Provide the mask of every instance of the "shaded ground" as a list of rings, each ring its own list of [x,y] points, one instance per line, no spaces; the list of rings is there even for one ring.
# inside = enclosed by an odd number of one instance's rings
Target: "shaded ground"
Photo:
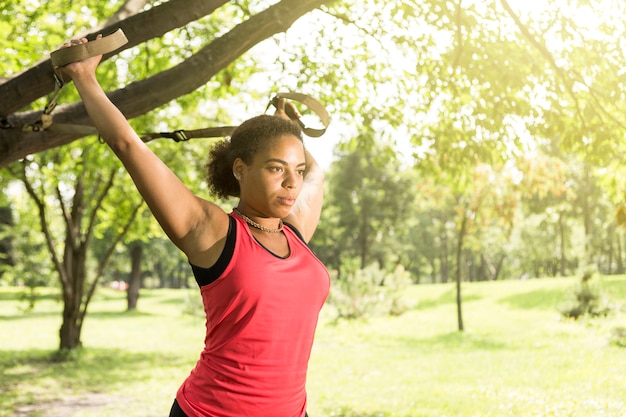
[[[99,393],[86,394],[86,395],[67,397],[58,401],[20,406],[15,409],[14,417],[71,417],[79,410],[103,408],[107,406],[129,400],[126,398]]]

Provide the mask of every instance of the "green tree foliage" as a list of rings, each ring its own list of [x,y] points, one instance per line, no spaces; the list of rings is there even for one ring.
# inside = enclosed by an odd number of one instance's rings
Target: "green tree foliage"
[[[457,2],[437,0],[395,0],[195,2],[172,0],[146,8],[146,14],[135,15],[131,45],[99,69],[109,91],[140,131],[167,131],[235,123],[264,110],[270,90],[298,90],[312,94],[328,106],[334,120],[330,132],[340,143],[338,159],[327,175],[328,197],[321,225],[311,245],[332,269],[339,269],[345,259],[357,258],[362,267],[375,263],[386,269],[401,263],[419,282],[438,282],[572,274],[582,265],[596,264],[602,272],[624,271],[625,232],[615,227],[614,207],[622,202],[625,174],[622,158],[626,142],[623,50],[625,3],[617,0],[591,0],[531,2],[504,0]],[[52,86],[50,67],[38,70],[37,61],[75,33],[86,33],[118,11],[122,1],[90,5],[80,1],[66,4],[51,0],[36,7],[27,2],[2,3],[0,15],[3,45],[1,95],[17,100],[1,103],[0,155],[3,165],[21,158],[54,176],[65,176],[65,168],[54,169],[22,149],[20,158],[13,147],[31,146],[31,153],[72,142],[75,138],[23,135],[12,142],[7,125],[39,113]],[[198,194],[205,194],[200,172],[207,144],[188,143],[176,145],[157,142],[150,145]],[[129,213],[121,199],[127,191],[122,175],[94,229],[95,257],[105,253],[119,214]],[[88,123],[71,87],[63,90],[54,120]],[[138,239],[162,240],[148,220],[129,232],[126,245]],[[179,21],[171,18],[147,20],[149,13],[182,4]],[[176,258],[171,265],[149,264],[149,273],[168,281],[160,271],[176,271]],[[617,222],[624,223],[626,209],[617,209]],[[101,153],[102,147],[91,142],[90,152]],[[103,155],[103,173],[113,168]],[[80,144],[64,152],[84,152]],[[129,268],[118,267],[119,274],[128,274]],[[201,65],[184,66],[201,58]]]
[[[358,258],[361,269],[375,262],[383,269],[398,262],[397,252],[400,244],[397,235],[401,233],[403,222],[410,214],[409,209],[413,197],[405,171],[392,149],[388,146],[378,144],[373,148],[358,147],[345,150],[331,168],[328,181],[329,189],[326,199],[329,210],[323,212],[318,232],[312,244],[317,252],[326,259],[329,267],[339,268],[342,258]]]
[[[106,148],[89,139],[77,146],[49,149],[58,145],[40,135],[34,140],[48,150],[13,164],[8,171],[23,181],[39,212],[41,229],[62,285],[64,306],[60,349],[72,349],[81,345],[80,335],[89,302],[119,241],[126,240],[132,260],[132,277],[129,295],[129,308],[136,306],[137,289],[141,278],[141,242],[163,234],[155,230],[155,221],[132,222],[143,209],[142,203],[120,165]],[[133,51],[128,52],[123,63],[105,62],[99,70],[105,87],[136,82],[163,72],[175,65],[199,56],[207,40],[224,34],[224,28],[252,19],[264,10],[262,5],[254,2],[228,6],[205,19],[202,13],[212,13],[205,6],[217,7],[226,2],[196,5],[191,9],[182,6],[185,1],[174,1],[162,8],[155,7],[153,24],[158,24],[158,12],[179,3],[189,20],[189,25],[159,39],[149,40]],[[228,62],[230,51],[224,53],[222,80],[185,96],[202,85],[191,88],[185,84],[169,99],[160,98],[171,85],[161,80],[160,89],[134,95],[132,99],[151,109],[156,109],[155,113],[133,121],[136,131],[166,131],[182,127],[193,128],[195,123],[214,123],[215,107],[206,104],[234,91],[230,88],[236,80],[250,75],[253,65],[235,75],[235,68]],[[20,47],[27,42],[30,49],[42,55],[56,48],[69,38],[128,16],[122,10],[111,18],[111,14],[123,4],[116,2],[96,7],[86,7],[80,2],[65,7],[57,2],[49,2],[42,8],[32,11],[28,5],[14,5],[2,13],[3,21],[9,19],[9,12],[18,16],[12,23],[20,23],[9,32],[29,27],[33,30],[22,36]],[[202,149],[198,143],[187,146],[183,152],[171,144],[156,144],[153,149],[195,191],[201,191],[200,179],[208,141]],[[12,82],[20,83],[19,64],[28,65],[29,61],[19,59],[8,66],[8,74],[17,73],[4,87],[11,91]],[[241,35],[239,42],[245,43],[239,54],[264,38],[262,34],[255,39]],[[204,118],[183,113],[183,109],[197,106],[207,108]],[[71,88],[64,88],[58,100],[62,102],[76,100],[76,94]],[[11,115],[4,114],[4,133],[17,132]],[[284,14],[305,13],[310,5],[301,3]],[[130,19],[144,3],[136,2],[131,5]],[[4,109],[21,107],[15,103],[4,103]],[[180,100],[163,107],[158,106],[180,96]],[[192,72],[185,80],[192,84],[196,73]],[[179,48],[181,37],[187,40],[187,47]],[[31,102],[33,108],[41,108],[44,102]],[[152,26],[152,38],[162,27]],[[62,110],[57,110],[55,119],[62,119]],[[131,116],[134,111],[120,104]],[[141,35],[136,33],[131,38],[136,42]],[[10,50],[15,56],[20,57],[19,50]],[[168,13],[160,12],[163,18],[169,18]],[[12,144],[2,149],[12,151]],[[68,23],[67,16],[76,16]],[[34,33],[48,35],[39,38]]]
[[[22,298],[25,302],[24,310],[33,310],[39,297],[39,287],[55,286],[56,278],[54,268],[47,250],[44,237],[35,226],[38,222],[38,217],[36,207],[24,194],[13,199],[12,205],[3,208],[2,213],[11,218],[4,218],[0,224],[0,285],[11,285],[23,288]]]
[[[80,334],[89,302],[94,293],[99,279],[116,245],[127,231],[141,205],[141,200],[128,198],[118,202],[118,217],[116,227],[119,231],[109,243],[108,248],[102,256],[96,259],[96,266],[92,277],[88,280],[88,260],[90,247],[98,217],[116,180],[123,172],[115,165],[111,165],[112,158],[110,152],[100,152],[92,149],[93,143],[87,142],[85,148],[65,149],[55,149],[24,159],[21,164],[21,172],[14,172],[15,177],[20,178],[36,207],[38,223],[51,259],[60,281],[64,306],[62,323],[60,331],[60,350],[70,350],[81,346]]]

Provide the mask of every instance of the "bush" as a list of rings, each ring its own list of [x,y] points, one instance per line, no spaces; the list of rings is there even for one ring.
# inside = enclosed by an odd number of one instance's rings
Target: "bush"
[[[560,309],[562,315],[576,320],[586,316],[596,317],[601,316],[607,316],[610,312],[610,308],[605,302],[602,296],[599,287],[591,282],[598,274],[587,271],[582,274],[579,283],[574,290],[572,294],[572,300]]]
[[[338,318],[342,318],[353,319],[365,316],[376,308],[379,299],[382,295],[380,284],[382,279],[380,271],[376,265],[371,265],[365,269],[345,270],[338,274],[333,274],[331,289],[328,301],[337,309],[337,314]]]
[[[407,288],[412,282],[410,275],[402,266],[398,266],[391,272],[384,271],[376,264],[372,264],[362,269],[354,267],[355,261],[348,261],[342,265],[341,271],[333,274],[329,303],[337,309],[337,318],[354,319],[377,314],[386,314],[399,315],[406,311],[406,307],[403,303],[402,298],[403,290]]]
[[[193,290],[184,290],[183,310],[182,311],[183,315],[186,315],[194,317],[205,317],[204,307],[201,295],[197,290]]]
[[[618,327],[613,329],[611,338],[610,340],[611,344],[612,344],[619,347],[626,348],[626,327]]]
[[[405,270],[403,266],[399,265],[394,270],[394,271],[386,275],[384,281],[385,297],[388,304],[387,310],[390,315],[401,315],[409,308],[403,298],[404,291],[413,283],[410,273]]]

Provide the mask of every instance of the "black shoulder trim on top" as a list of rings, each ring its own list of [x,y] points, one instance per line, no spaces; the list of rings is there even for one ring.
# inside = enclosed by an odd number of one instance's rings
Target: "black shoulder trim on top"
[[[308,244],[304,239],[300,232],[294,226],[289,223],[284,222],[284,225],[288,227],[296,234],[298,238],[308,246]]]
[[[236,220],[231,216],[229,216],[229,225],[224,248],[218,259],[214,265],[208,268],[199,267],[192,264],[190,264],[194,275],[197,282],[200,287],[207,285],[215,281],[225,270],[232,258],[234,251],[236,239]]]

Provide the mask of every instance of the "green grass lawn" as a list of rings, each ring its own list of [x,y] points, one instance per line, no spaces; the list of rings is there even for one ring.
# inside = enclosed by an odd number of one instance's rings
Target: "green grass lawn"
[[[575,284],[575,279],[553,279],[463,284],[465,332],[457,332],[454,284],[413,286],[405,295],[410,309],[399,317],[375,317],[361,321],[334,321],[332,307],[324,307],[311,360],[308,383],[310,416],[367,417],[622,417],[626,416],[626,349],[613,343],[612,331],[626,325],[626,277],[601,277],[600,286],[615,309],[607,318],[576,321],[563,320],[557,307],[565,302]],[[58,346],[61,304],[53,293],[44,293],[32,312],[22,313],[19,288],[0,288],[0,416],[30,417],[167,416],[177,388],[194,365],[203,346],[204,319],[183,314],[186,296],[199,296],[196,292],[169,290],[142,290],[138,312],[125,313],[125,293],[102,289],[93,302],[83,327],[83,349],[75,361],[56,363],[48,361]]]

